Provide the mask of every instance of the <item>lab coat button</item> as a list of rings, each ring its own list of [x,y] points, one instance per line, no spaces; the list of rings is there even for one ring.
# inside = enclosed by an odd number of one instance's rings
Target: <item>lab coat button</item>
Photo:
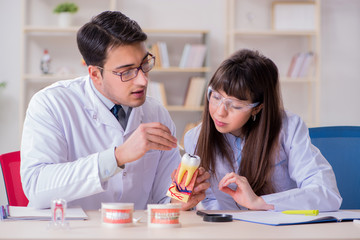
[[[126,176],[126,172],[123,172],[123,176],[125,177]]]

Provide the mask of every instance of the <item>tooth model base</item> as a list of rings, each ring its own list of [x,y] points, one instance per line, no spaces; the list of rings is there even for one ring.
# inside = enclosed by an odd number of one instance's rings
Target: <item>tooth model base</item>
[[[180,172],[181,167],[181,163],[180,163],[175,176],[175,180],[170,186],[167,192],[167,196],[186,203],[188,200],[193,190],[198,173],[198,169],[196,169],[189,183],[185,187],[188,172],[186,171],[184,174],[180,183],[177,182],[178,176]]]

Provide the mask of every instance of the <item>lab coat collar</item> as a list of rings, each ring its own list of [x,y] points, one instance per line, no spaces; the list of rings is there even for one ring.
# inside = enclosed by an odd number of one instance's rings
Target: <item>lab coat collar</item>
[[[125,132],[125,135],[129,134],[136,130],[142,122],[143,120],[144,114],[143,109],[143,105],[140,106],[132,109],[132,110],[129,117]]]

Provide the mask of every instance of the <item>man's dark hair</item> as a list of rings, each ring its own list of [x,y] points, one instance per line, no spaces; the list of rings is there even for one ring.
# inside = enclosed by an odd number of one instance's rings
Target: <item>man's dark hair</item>
[[[138,23],[118,11],[105,11],[92,18],[92,20],[80,28],[77,34],[77,42],[79,50],[82,55],[84,60],[87,65],[91,65],[103,67],[107,56],[108,49],[122,45],[129,45],[134,43],[146,41],[147,35],[142,30]]]

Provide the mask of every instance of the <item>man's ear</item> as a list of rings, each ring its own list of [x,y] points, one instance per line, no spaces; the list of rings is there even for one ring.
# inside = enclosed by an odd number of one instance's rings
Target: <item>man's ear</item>
[[[96,85],[101,85],[102,81],[102,75],[100,69],[98,67],[91,65],[88,66],[88,71],[89,75],[92,80],[94,84],[94,85],[98,86]]]

